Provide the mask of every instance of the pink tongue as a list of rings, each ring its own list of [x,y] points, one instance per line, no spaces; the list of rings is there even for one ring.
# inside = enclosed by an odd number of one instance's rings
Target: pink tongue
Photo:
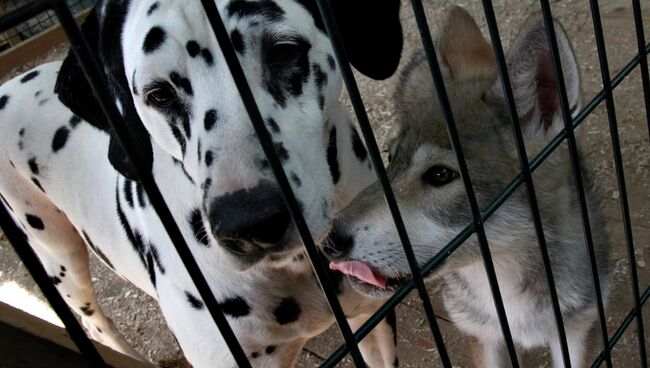
[[[331,262],[329,265],[330,269],[339,271],[347,275],[350,275],[355,277],[362,281],[380,288],[385,288],[386,284],[386,277],[376,273],[366,264],[358,261],[348,261],[339,263]]]

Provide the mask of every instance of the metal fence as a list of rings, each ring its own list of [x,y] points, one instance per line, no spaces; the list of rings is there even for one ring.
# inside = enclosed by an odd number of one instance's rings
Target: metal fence
[[[473,234],[477,236],[504,338],[513,366],[519,367],[483,224],[520,186],[525,185],[550,292],[565,367],[571,367],[564,328],[533,182],[530,176],[561,143],[567,142],[581,211],[584,236],[590,262],[598,313],[602,348],[592,366],[612,366],[611,351],[632,322],[636,320],[641,366],[647,366],[642,308],[650,296],[650,285],[639,289],[634,247],[613,95],[613,91],[638,65],[641,70],[647,121],[650,131],[650,79],[647,60],[650,44],[646,44],[639,0],[632,0],[638,52],[620,72],[610,78],[599,8],[597,0],[590,0],[603,88],[573,119],[568,104],[549,1],[540,0],[546,31],[548,36],[565,128],[533,159],[528,161],[494,11],[490,0],[481,0],[512,122],[521,171],[486,208],[479,208],[463,153],[421,0],[411,0],[423,46],[456,157],[471,209],[473,220],[442,250],[419,268],[381,159],[379,150],[328,1],[316,0],[330,38],[371,159],[392,215],[412,273],[412,279],[405,284],[364,324],[354,334],[347,323],[324,264],[310,233],[254,99],[223,23],[213,0],[202,0],[202,4],[221,48],[263,149],[272,169],[335,318],[345,341],[321,366],[334,367],[348,352],[357,366],[365,366],[357,344],[414,289],[418,291],[443,366],[452,367],[423,279]],[[608,332],[596,264],[583,182],[574,131],[604,100],[607,109],[631,278],[634,306],[610,337]],[[239,366],[246,367],[250,365],[179,230],[150,172],[144,169],[139,147],[122,128],[121,117],[110,96],[100,69],[80,31],[66,2],[61,0],[44,0],[26,4],[0,17],[0,31],[5,31],[43,12],[53,10],[62,25],[87,78],[106,117],[135,168],[145,190],[207,307]],[[71,337],[92,366],[106,366],[103,361],[60,296],[35,255],[5,209],[0,205],[0,225],[26,266],[65,325]]]
[[[46,10],[20,23],[9,29],[4,30],[0,35],[0,52],[7,50],[24,41],[35,36],[59,23],[55,13],[51,10]],[[5,0],[0,2],[0,16],[11,12],[28,3],[28,0]],[[96,0],[65,0],[73,14],[76,14],[92,6]]]

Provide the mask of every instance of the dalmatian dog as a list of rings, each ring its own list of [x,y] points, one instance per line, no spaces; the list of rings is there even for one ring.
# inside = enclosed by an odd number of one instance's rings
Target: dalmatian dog
[[[334,323],[298,236],[203,9],[199,1],[100,0],[81,28],[102,68],[129,134],[140,144],[157,183],[194,256],[253,366],[288,367],[294,364],[305,342]],[[112,135],[75,58],[69,55],[64,61],[42,65],[10,81],[0,88],[0,193],[3,201],[70,307],[79,314],[92,336],[119,351],[138,356],[101,310],[93,290],[88,263],[90,248],[106,265],[157,300],[188,361],[195,367],[235,367],[234,361],[116,139]],[[320,241],[329,232],[334,214],[374,178],[366,151],[339,98],[342,82],[321,17],[313,0],[216,0],[217,5],[238,56],[315,240]],[[398,65],[402,44],[398,1],[332,1],[351,63],[362,73],[377,80],[389,77]],[[369,367],[395,366],[394,323],[385,320],[360,346]],[[340,278],[336,281],[340,300],[353,329],[359,326],[377,307],[379,302],[359,296]]]

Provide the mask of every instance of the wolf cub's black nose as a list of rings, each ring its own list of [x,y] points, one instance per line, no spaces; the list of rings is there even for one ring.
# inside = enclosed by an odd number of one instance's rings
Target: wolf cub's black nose
[[[330,258],[339,258],[345,255],[352,247],[354,243],[353,237],[346,234],[335,226],[330,233],[327,238],[322,245],[323,252]]]
[[[243,244],[240,242],[251,242],[257,246],[238,247],[237,253],[250,253],[262,248],[270,247],[280,242],[283,238],[291,222],[291,217],[279,191],[271,182],[263,181],[257,186],[252,188],[240,190],[215,198],[210,205],[209,212],[209,219],[213,235],[231,251],[231,244]]]

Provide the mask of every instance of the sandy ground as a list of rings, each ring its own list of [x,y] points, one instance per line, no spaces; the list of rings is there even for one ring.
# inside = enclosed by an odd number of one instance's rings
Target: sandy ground
[[[650,170],[650,150],[648,124],[644,107],[640,73],[637,67],[614,92],[631,214],[641,291],[650,283],[650,271],[647,265],[650,260],[650,195],[648,190]],[[166,326],[157,306],[151,299],[122,279],[116,276],[94,259],[93,273],[98,295],[104,309],[131,343],[144,355],[160,366],[169,367],[187,366],[180,350]],[[607,194],[604,205],[612,241],[611,259],[615,282],[607,316],[610,336],[632,307],[631,284],[620,211],[620,195],[617,187],[605,105],[601,104],[583,125],[579,143],[585,154],[585,164],[592,168],[598,181]],[[585,101],[589,101],[601,89],[600,74],[592,22],[588,2],[575,0],[555,0],[552,5],[554,14],[564,25],[576,51],[582,75]],[[437,352],[418,298],[412,294],[398,309],[399,349],[400,362],[406,367],[440,367]],[[600,6],[612,75],[620,70],[635,54],[636,42],[630,0],[603,0]],[[380,83],[358,76],[358,80],[370,119],[374,126],[377,140],[382,146],[393,133],[394,109],[391,97],[396,77]],[[472,367],[470,340],[459,334],[448,320],[435,285],[430,285],[430,293],[454,367]],[[495,0],[494,5],[506,49],[525,18],[539,7],[537,0]],[[0,286],[15,283],[39,296],[38,290],[6,240],[0,240]],[[337,329],[333,328],[309,342],[298,362],[300,367],[316,366],[342,343]],[[634,367],[639,365],[636,329],[633,322],[612,353],[616,366]],[[420,44],[410,6],[405,1],[402,13],[406,41],[403,62]],[[523,367],[551,367],[547,351],[537,351],[525,356]],[[432,25],[450,2],[439,0],[424,0]],[[461,0],[452,2],[465,6],[477,19],[487,35],[480,2],[473,0]],[[36,60],[28,66],[18,66],[13,74],[45,61],[59,59],[65,54],[66,46],[61,45],[43,60]],[[650,3],[642,1],[646,38],[650,40]],[[592,361],[601,344],[594,330],[589,356]],[[345,360],[340,366],[351,366],[350,360]],[[646,307],[644,313],[647,320],[650,316]]]

